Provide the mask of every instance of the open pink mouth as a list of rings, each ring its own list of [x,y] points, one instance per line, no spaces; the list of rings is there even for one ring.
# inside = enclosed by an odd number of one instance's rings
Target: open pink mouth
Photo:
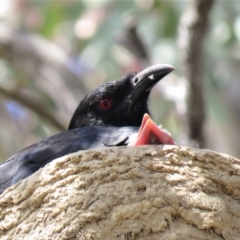
[[[166,130],[159,127],[155,124],[148,114],[145,114],[142,121],[138,134],[137,138],[133,145],[135,146],[151,144],[164,144],[175,145],[174,141],[171,135]]]

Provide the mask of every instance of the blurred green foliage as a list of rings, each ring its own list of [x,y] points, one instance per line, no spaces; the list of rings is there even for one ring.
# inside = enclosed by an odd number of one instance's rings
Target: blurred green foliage
[[[150,100],[150,104],[155,121],[163,124],[178,140],[183,134],[183,123],[181,117],[186,109],[185,102],[186,82],[181,80],[182,66],[178,40],[178,30],[181,18],[188,4],[188,1],[138,0],[133,1],[123,0],[114,1],[106,0],[85,1],[65,0],[38,0],[32,1],[18,0],[0,1],[0,18],[2,23],[8,23],[15,28],[29,31],[42,36],[60,47],[69,56],[69,68],[84,79],[85,83],[89,90],[105,82],[119,78],[128,71],[134,70],[138,71],[145,65],[115,39],[124,34],[127,20],[131,17],[135,19],[139,35],[149,52],[151,60],[148,65],[156,63],[167,63],[176,66],[176,71],[155,87]],[[205,62],[206,73],[205,78],[205,96],[208,115],[206,132],[211,136],[216,134],[217,138],[225,138],[225,139],[208,146],[240,157],[231,144],[237,139],[231,134],[240,128],[236,107],[232,107],[239,103],[236,97],[234,101],[229,96],[235,96],[239,81],[240,47],[239,43],[240,37],[240,5],[233,1],[216,1],[210,17],[210,27],[206,43]],[[27,120],[20,121],[12,118],[4,104],[10,100],[1,97],[1,125],[0,140],[1,138],[0,157],[2,161],[24,147],[43,138],[56,133],[58,130],[44,121],[32,112],[28,111]],[[40,86],[38,80],[29,78],[21,71],[12,68],[11,64],[1,59],[0,64],[0,84],[13,82],[16,88],[21,88],[40,99],[46,108],[54,109],[62,114],[58,120],[67,126],[72,113],[66,111],[52,97],[50,93]],[[58,96],[64,99],[68,97],[62,92]],[[75,96],[76,102],[81,101]],[[232,130],[226,130],[232,126]]]

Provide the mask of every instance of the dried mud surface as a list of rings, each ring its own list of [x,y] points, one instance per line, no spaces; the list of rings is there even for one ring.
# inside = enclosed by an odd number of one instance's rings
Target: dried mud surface
[[[79,152],[57,159],[28,178],[7,189],[0,197],[0,240],[43,239],[68,239],[95,240],[99,239],[152,240],[160,239],[165,240],[189,239],[230,240],[240,239],[240,161],[230,156],[207,150],[193,149],[177,146],[145,146],[141,147],[122,147],[98,149]]]

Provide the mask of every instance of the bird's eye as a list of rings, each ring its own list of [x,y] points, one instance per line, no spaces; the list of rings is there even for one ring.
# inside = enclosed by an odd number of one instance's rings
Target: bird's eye
[[[107,111],[111,109],[113,104],[112,100],[107,98],[105,99],[100,100],[98,104],[98,108],[103,111]]]

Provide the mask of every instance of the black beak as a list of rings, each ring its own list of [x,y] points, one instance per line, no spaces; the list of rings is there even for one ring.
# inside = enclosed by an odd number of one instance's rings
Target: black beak
[[[133,103],[140,98],[143,94],[145,92],[149,94],[151,90],[156,84],[157,83],[167,75],[175,69],[173,66],[166,64],[157,64],[147,68],[140,72],[131,80],[134,87],[130,96],[129,97],[130,101]]]

